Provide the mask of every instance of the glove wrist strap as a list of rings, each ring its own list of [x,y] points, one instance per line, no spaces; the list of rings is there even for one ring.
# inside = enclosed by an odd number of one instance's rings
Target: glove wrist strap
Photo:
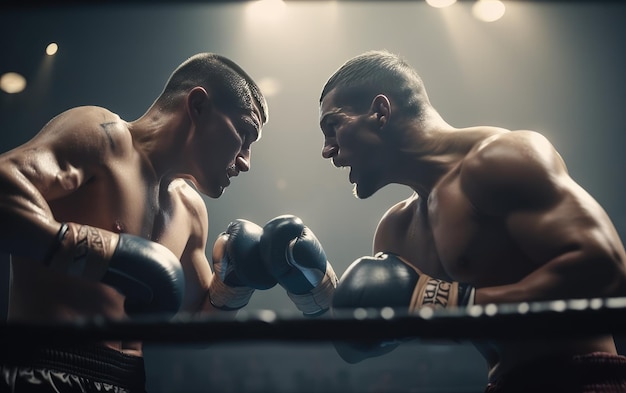
[[[116,245],[114,233],[91,226],[71,222],[62,224],[55,240],[56,244],[49,254],[46,265],[54,270],[61,271],[73,276],[78,276],[96,281],[100,280],[109,266],[109,261]]]
[[[299,310],[305,315],[317,315],[329,309],[330,307],[333,294],[337,285],[338,279],[333,269],[331,264],[327,262],[325,274],[320,283],[309,292],[305,294],[295,294],[288,291],[286,292]]]
[[[424,307],[430,307],[436,309],[471,306],[474,302],[475,288],[469,285],[456,282],[449,282],[431,277],[425,274],[421,274],[415,287],[412,297],[409,309],[411,311],[417,310]]]
[[[223,310],[237,310],[247,305],[254,291],[254,288],[248,287],[232,287],[227,285],[219,279],[218,275],[214,273],[210,284],[208,293],[211,304],[216,308]]]

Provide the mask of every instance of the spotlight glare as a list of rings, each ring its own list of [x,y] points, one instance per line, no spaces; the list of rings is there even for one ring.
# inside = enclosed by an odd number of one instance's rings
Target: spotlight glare
[[[51,56],[57,53],[58,49],[58,46],[55,42],[51,43],[46,47],[46,54],[50,56]]]
[[[427,4],[435,8],[444,8],[450,6],[455,3],[456,3],[456,0],[426,0]]]
[[[276,95],[280,92],[281,88],[279,81],[275,78],[271,77],[267,77],[259,79],[258,84],[260,89],[266,97],[272,97]]]
[[[18,93],[24,90],[26,86],[26,80],[21,74],[14,72],[7,72],[0,77],[0,89],[10,94]]]
[[[479,0],[475,2],[472,8],[473,15],[478,19],[485,22],[492,22],[500,19],[504,15],[505,11],[505,6],[503,2],[499,0]]]
[[[246,12],[249,19],[254,20],[259,20],[265,22],[277,22],[285,15],[286,7],[284,0],[257,0],[249,3]]]

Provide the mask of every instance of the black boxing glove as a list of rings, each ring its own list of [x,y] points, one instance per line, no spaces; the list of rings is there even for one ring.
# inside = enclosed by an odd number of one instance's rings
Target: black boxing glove
[[[256,224],[246,220],[239,219],[230,223],[225,232],[220,234],[214,244],[212,258],[214,274],[209,287],[209,295],[211,303],[214,307],[224,310],[237,310],[247,305],[255,289],[266,290],[276,285],[277,281],[267,270],[262,260],[259,249],[259,242],[262,232],[262,228]]]
[[[390,307],[396,309],[405,309],[410,312],[424,307],[441,308],[467,306],[473,304],[474,288],[470,285],[436,279],[424,274],[406,262],[401,257],[391,254],[379,253],[372,257],[363,257],[356,260],[350,265],[341,278],[334,295],[332,305],[333,311],[345,309],[364,308],[379,308]],[[380,356],[394,350],[403,340],[389,340],[387,341],[370,341],[336,342],[335,347],[340,356],[349,363],[355,363],[370,357]]]
[[[95,227],[73,223],[63,223],[58,233],[54,251],[47,263],[51,268],[64,271],[68,274],[98,281],[113,287],[126,297],[125,310],[130,315],[145,313],[163,313],[172,315],[178,312],[182,304],[185,286],[184,274],[179,259],[165,246],[138,236],[127,234],[118,234]]]
[[[328,310],[338,280],[332,268],[320,243],[312,231],[304,225],[301,219],[292,215],[283,215],[270,220],[263,228],[263,233],[260,240],[261,253],[268,270],[286,290],[288,295],[300,311],[306,316],[315,316],[320,315]]]

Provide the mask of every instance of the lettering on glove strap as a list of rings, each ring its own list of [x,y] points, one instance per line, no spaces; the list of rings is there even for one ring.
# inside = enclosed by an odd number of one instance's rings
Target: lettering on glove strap
[[[92,252],[104,254],[104,244],[102,237],[97,229],[83,225],[78,228],[78,232],[76,234],[76,245],[73,257],[73,261],[68,270],[70,274],[81,275],[84,273],[86,262]]]
[[[55,249],[55,255],[51,255],[50,266],[51,268],[64,271],[71,275],[84,277],[90,279],[97,280],[101,279],[108,266],[108,261],[112,253],[112,245],[111,245],[113,234],[95,227],[73,223],[64,223],[58,235],[59,246]]]
[[[424,307],[428,307],[438,309],[458,306],[458,300],[459,284],[456,282],[449,282],[441,280],[422,274],[419,279],[413,293],[409,310],[413,311]]]

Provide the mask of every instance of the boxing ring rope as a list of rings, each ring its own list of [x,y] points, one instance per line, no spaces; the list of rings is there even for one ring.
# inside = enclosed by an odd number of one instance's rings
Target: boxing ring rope
[[[100,318],[84,319],[65,323],[41,324],[6,322],[0,325],[0,340],[3,345],[14,343],[17,338],[26,338],[30,344],[109,340],[141,341],[164,344],[205,343],[203,344],[249,341],[300,341],[304,342],[342,340],[352,341],[398,339],[447,340],[507,339],[562,338],[603,334],[626,335],[626,297],[599,299],[560,300],[528,303],[475,306],[464,309],[423,309],[411,314],[389,308],[344,310],[314,318],[309,318],[298,315],[267,310],[251,311],[242,310],[234,317],[178,315],[171,319],[156,315],[144,316],[126,320],[109,320]]]

